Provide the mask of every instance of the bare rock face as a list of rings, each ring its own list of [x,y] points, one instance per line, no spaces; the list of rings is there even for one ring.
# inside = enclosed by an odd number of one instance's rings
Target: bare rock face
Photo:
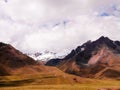
[[[69,54],[64,58],[58,61],[60,63],[54,64],[52,65],[55,66],[56,66],[62,70],[68,73],[75,74],[83,77],[98,78],[117,78],[115,79],[120,78],[120,42],[118,41],[113,41],[111,40],[107,37],[101,36],[98,40],[91,42],[93,41],[89,41],[80,46],[79,46],[74,50],[72,50],[70,54]],[[51,61],[53,62],[57,61],[55,59]],[[49,63],[46,64],[49,65]],[[49,62],[51,62],[50,60]],[[112,73],[113,72],[115,73]],[[115,76],[117,77],[114,77]]]

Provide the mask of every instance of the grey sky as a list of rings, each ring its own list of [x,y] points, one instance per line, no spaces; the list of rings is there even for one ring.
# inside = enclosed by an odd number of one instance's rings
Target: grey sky
[[[110,37],[112,39],[116,39],[120,40],[120,34],[119,36],[120,30],[120,0],[103,0],[105,1],[99,0],[10,0],[6,3],[4,0],[0,0],[0,41],[12,44],[13,45],[20,50],[24,52],[32,52],[48,50],[57,52],[68,51],[69,51],[77,46],[90,39],[94,40],[103,35],[106,36]]]

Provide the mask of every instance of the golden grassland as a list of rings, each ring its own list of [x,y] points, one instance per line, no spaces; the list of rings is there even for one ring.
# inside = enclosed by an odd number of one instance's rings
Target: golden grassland
[[[25,86],[11,87],[4,87],[0,88],[0,90],[96,90],[100,88],[120,88],[120,85],[119,87],[120,83],[119,82],[119,86],[118,84],[117,81],[114,85],[114,83],[111,85],[112,84],[108,85],[104,84],[106,85],[103,84],[68,84],[54,85],[31,85]]]
[[[67,77],[67,78],[62,76],[48,75],[42,74],[38,74],[38,75],[22,76],[3,76],[5,77],[1,76],[0,79],[0,90],[96,90],[100,88],[120,88],[120,80],[110,80],[104,79],[105,80],[94,79],[82,78],[81,77],[80,82],[76,82],[72,81],[69,79],[67,79],[71,77]]]

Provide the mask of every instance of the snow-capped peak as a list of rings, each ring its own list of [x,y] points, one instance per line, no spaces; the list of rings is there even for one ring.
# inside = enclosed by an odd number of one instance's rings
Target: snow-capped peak
[[[27,55],[36,60],[45,61],[45,62],[51,59],[56,58],[63,58],[65,55],[54,53],[52,52],[46,51],[44,52],[40,53],[42,52],[32,53],[27,54]]]

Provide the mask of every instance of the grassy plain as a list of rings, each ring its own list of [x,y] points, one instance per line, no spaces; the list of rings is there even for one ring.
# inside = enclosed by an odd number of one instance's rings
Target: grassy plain
[[[79,82],[75,82],[70,80],[71,79],[66,79],[71,77],[66,77],[68,78],[61,76],[49,75],[39,74],[41,75],[37,74],[39,75],[23,76],[6,76],[2,77],[1,75],[0,80],[0,90],[98,90],[100,88],[120,88],[120,80],[109,80],[105,79],[103,80],[95,79],[81,78]]]

